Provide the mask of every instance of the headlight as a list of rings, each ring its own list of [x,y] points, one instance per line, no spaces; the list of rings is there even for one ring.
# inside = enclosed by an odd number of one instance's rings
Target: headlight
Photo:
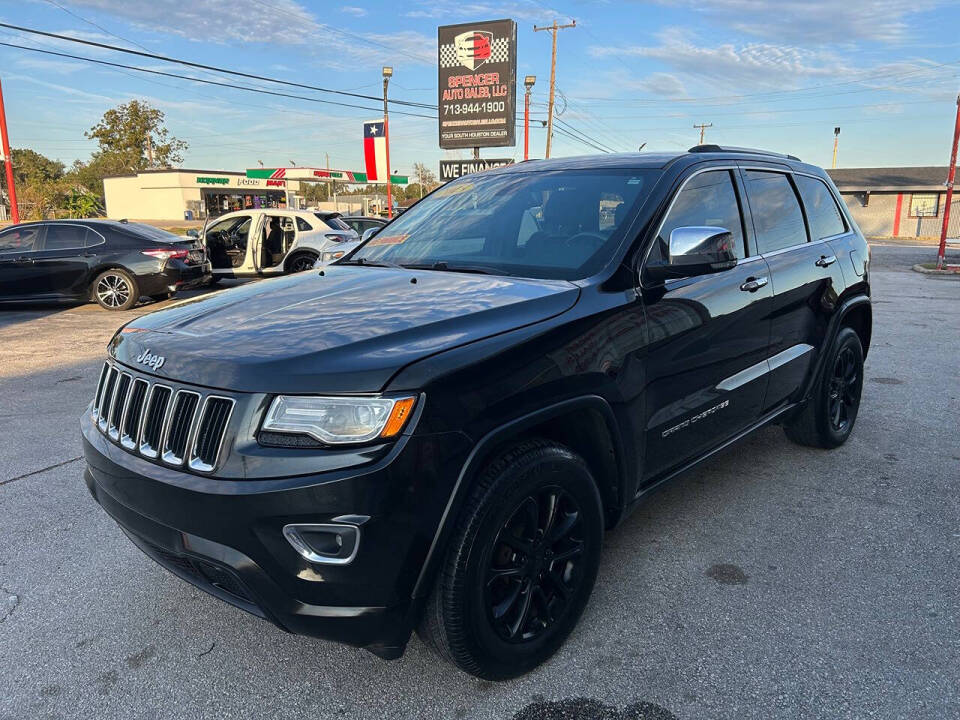
[[[337,250],[335,251],[328,251],[321,253],[320,260],[325,263],[341,258],[345,255],[345,251],[341,250]]]
[[[397,435],[403,429],[415,403],[415,397],[390,398],[294,396],[278,396],[273,401],[263,423],[263,430],[285,433],[306,434],[325,444],[350,444],[367,442],[379,438],[389,438]]]

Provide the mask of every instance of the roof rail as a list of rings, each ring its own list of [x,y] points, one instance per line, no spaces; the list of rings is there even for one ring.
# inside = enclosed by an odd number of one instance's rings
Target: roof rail
[[[688,152],[693,153],[710,153],[714,152],[737,153],[760,155],[770,156],[790,159],[800,162],[799,158],[793,155],[780,153],[758,149],[729,146],[722,146],[714,144],[703,144],[690,147]]]

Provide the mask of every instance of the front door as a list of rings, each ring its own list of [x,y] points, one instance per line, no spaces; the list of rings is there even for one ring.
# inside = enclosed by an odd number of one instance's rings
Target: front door
[[[42,295],[47,293],[43,290],[42,270],[35,262],[44,230],[42,225],[18,225],[0,231],[0,298],[16,298]]]
[[[646,288],[643,293],[650,340],[646,372],[645,411],[646,458],[643,479],[648,483],[679,467],[758,421],[767,382],[765,360],[769,349],[771,292],[768,267],[762,257],[748,254],[743,209],[735,173],[729,169],[705,170],[689,178],[673,201],[646,262],[657,261],[664,255],[672,229],[689,226],[726,227],[735,239],[739,261],[734,268],[707,275],[667,281],[661,286]]]
[[[846,226],[830,192],[821,180],[810,177],[757,169],[744,170],[744,178],[753,219],[757,248],[769,266],[773,291],[769,384],[764,403],[765,410],[772,410],[789,401],[794,401],[815,363],[817,352],[822,350],[829,316],[844,286],[840,267],[827,239],[846,232]],[[802,194],[806,211],[800,203]]]

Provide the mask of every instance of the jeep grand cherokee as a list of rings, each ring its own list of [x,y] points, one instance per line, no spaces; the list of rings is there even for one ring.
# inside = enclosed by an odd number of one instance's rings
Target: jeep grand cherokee
[[[798,443],[830,449],[846,441],[856,420],[871,329],[867,245],[825,173],[790,156],[700,145],[682,154],[611,155],[529,162],[465,177],[437,190],[344,258],[325,268],[230,290],[135,319],[112,338],[94,399],[81,419],[88,488],[143,552],[180,577],[285,629],[364,647],[387,659],[400,656],[414,628],[444,657],[471,674],[494,679],[516,676],[538,665],[559,647],[578,621],[594,586],[603,535],[659,485],[760,426],[776,421]]]

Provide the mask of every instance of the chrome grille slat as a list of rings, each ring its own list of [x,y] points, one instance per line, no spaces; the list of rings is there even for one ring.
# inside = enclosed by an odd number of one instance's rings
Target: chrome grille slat
[[[185,458],[190,437],[200,403],[200,394],[192,391],[179,390],[174,397],[171,406],[170,419],[167,425],[162,444],[163,451],[161,457],[165,463],[176,465],[182,464]]]
[[[105,382],[103,393],[97,415],[97,423],[101,432],[106,432],[107,426],[107,418],[112,402],[114,387],[118,373],[115,367],[111,367],[108,371]],[[104,407],[108,409],[104,413]]]
[[[132,381],[132,376],[128,373],[124,372],[119,375],[115,384],[114,395],[111,404],[107,426],[107,433],[110,438],[118,441],[120,433],[120,428],[122,417],[125,411],[130,385]]]
[[[125,449],[135,450],[139,441],[139,430],[145,405],[146,395],[149,389],[149,383],[141,378],[136,378],[130,390],[127,407],[121,422],[120,443]]]
[[[218,465],[235,404],[235,399],[155,382],[108,360],[101,370],[92,407],[92,417],[101,433],[131,453],[171,466],[186,467],[195,472],[211,473]]]

